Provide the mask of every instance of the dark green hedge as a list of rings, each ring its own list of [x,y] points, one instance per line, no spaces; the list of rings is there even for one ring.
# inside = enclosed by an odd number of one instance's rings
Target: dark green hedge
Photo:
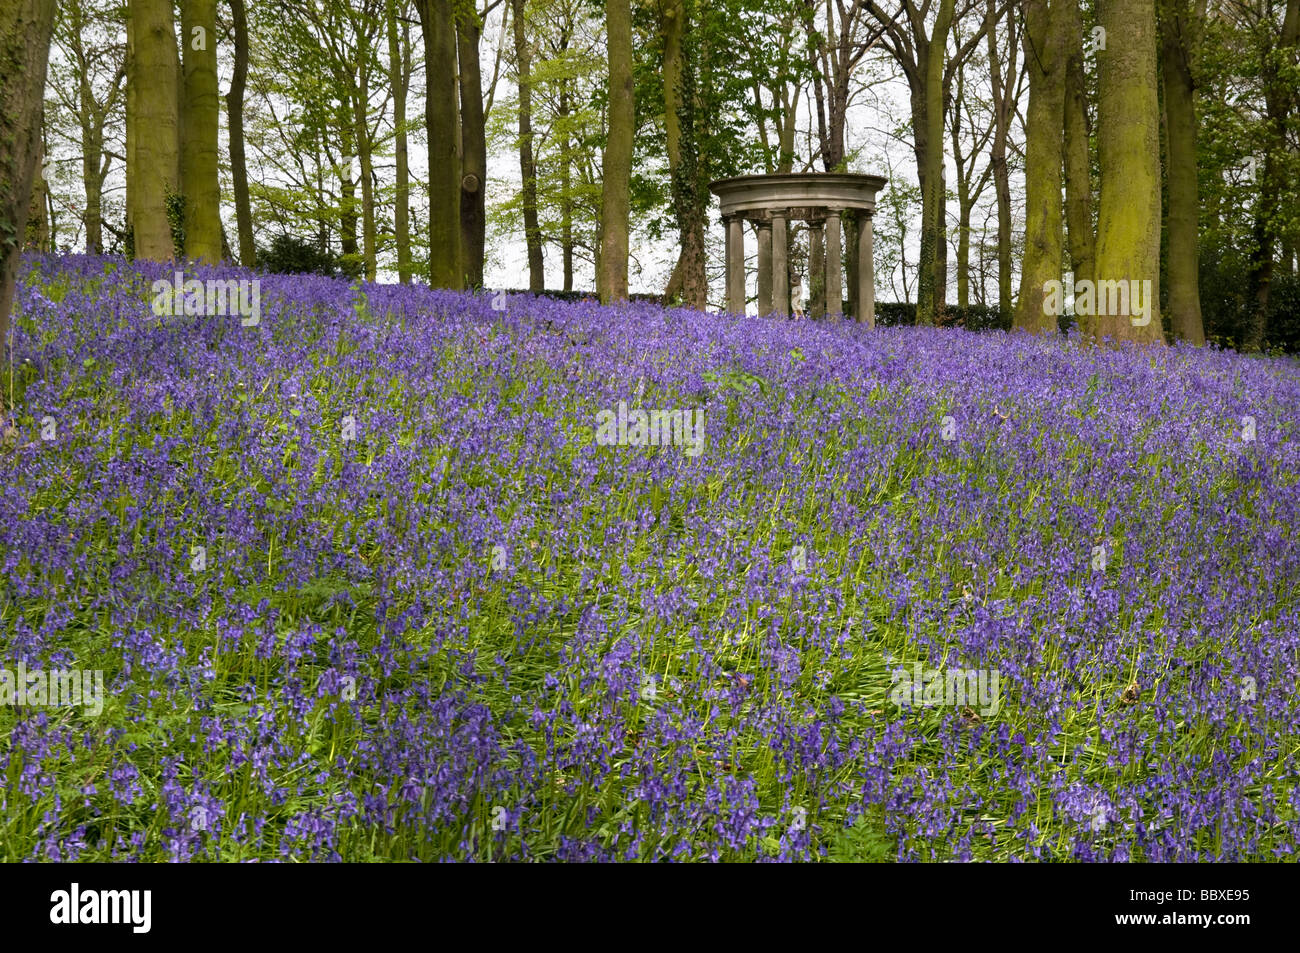
[[[594,301],[598,300],[597,292],[590,290],[575,290],[571,291],[555,290],[548,290],[536,293],[538,296],[560,301],[573,302],[588,300]],[[631,301],[641,301],[657,303],[662,301],[662,295],[642,293],[632,293],[628,296]],[[529,295],[534,293],[526,289],[503,289],[507,295]]]
[[[1002,312],[996,306],[972,305],[963,310],[952,305],[946,309],[941,324],[946,327],[959,327],[974,331],[989,330],[1009,330],[1011,326],[1011,316]],[[916,304],[903,302],[876,302],[876,323],[882,326],[910,326],[916,323]]]
[[[1202,315],[1207,338],[1225,347],[1235,347],[1241,338],[1253,308],[1252,290],[1247,267],[1232,254],[1222,259],[1202,258],[1200,279]],[[1274,272],[1270,288],[1269,307],[1264,336],[1266,348],[1283,350],[1289,353],[1300,353],[1300,276],[1279,271]]]

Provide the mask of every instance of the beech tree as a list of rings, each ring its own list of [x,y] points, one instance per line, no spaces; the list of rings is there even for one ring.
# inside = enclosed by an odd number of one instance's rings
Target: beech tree
[[[537,169],[533,148],[532,109],[531,47],[526,37],[526,0],[512,0],[512,24],[518,98],[518,123],[519,157],[522,185],[524,234],[529,270],[529,289],[534,292],[541,292],[545,286],[544,265],[541,233],[538,214]]]
[[[1205,342],[1199,291],[1199,192],[1197,178],[1197,120],[1195,98],[1196,78],[1207,0],[1159,0],[1162,96],[1165,137],[1168,308],[1173,336],[1198,346]]]
[[[179,141],[179,59],[171,0],[129,0],[128,130],[127,220],[135,255],[146,260],[173,261],[177,252],[172,225],[180,194]]]
[[[985,27],[994,126],[989,158],[996,195],[997,214],[998,300],[1001,313],[1012,314],[1012,221],[1010,179],[1007,158],[1013,115],[1019,100],[1024,67],[1018,66],[1019,28],[1015,9],[1010,4],[999,9],[997,0],[987,0]],[[1004,52],[1002,33],[1006,43]]]
[[[217,67],[216,0],[182,0],[183,104],[180,120],[180,181],[184,204],[185,253],[188,258],[209,262],[220,262],[222,249],[218,172],[219,160],[218,144],[219,104]]]
[[[1091,324],[1094,335],[1115,339],[1163,343],[1160,307],[1161,180],[1155,0],[1098,0],[1098,19],[1105,36],[1105,49],[1098,49],[1098,141],[1100,184],[1095,273],[1098,292],[1092,306],[1095,318]],[[1144,308],[1139,308],[1135,296],[1142,295]]]
[[[1084,43],[1082,18],[1078,2],[1069,2],[1061,10],[1064,78],[1063,83],[1065,220],[1067,228],[1070,263],[1077,285],[1094,278],[1095,238],[1093,227],[1091,126],[1089,120],[1084,62]],[[1089,49],[1100,43],[1099,33],[1095,40],[1089,37]]]
[[[229,133],[229,151],[237,224],[240,263],[248,268],[256,264],[256,250],[252,219],[245,148],[244,123],[244,102],[249,58],[247,17],[245,0],[230,0],[232,18],[233,68],[231,83],[226,99]]]
[[[1029,101],[1026,117],[1026,157],[1025,162],[1026,230],[1020,289],[1013,327],[1032,332],[1056,329],[1056,315],[1043,304],[1049,283],[1060,280],[1062,257],[1062,140],[1065,84],[1064,27],[1066,20],[1061,10],[1074,0],[1025,0],[1023,37],[1029,80]]]
[[[429,278],[431,286],[446,288],[464,288],[461,247],[460,164],[457,149],[457,70],[455,25],[449,0],[417,0],[425,53],[427,84],[425,106],[429,177]]]
[[[9,322],[22,238],[25,233],[32,187],[41,149],[41,118],[49,51],[54,19],[54,5],[46,0],[0,0],[0,342],[0,355],[7,355],[9,344]]]
[[[389,60],[389,78],[394,104],[395,173],[394,220],[398,281],[407,285],[412,279],[410,221],[410,194],[408,128],[406,107],[411,71],[410,44],[405,15],[407,7],[406,0],[386,0],[386,26]]]
[[[597,291],[603,304],[627,298],[628,290],[630,187],[635,117],[633,92],[631,11],[630,0],[606,0],[606,28],[609,66],[607,136],[602,162],[602,197],[599,259],[597,263]]]

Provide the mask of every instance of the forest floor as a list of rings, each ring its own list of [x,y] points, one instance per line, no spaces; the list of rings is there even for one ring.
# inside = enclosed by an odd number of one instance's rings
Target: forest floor
[[[1300,366],[1208,348],[1093,349],[1066,338],[746,319],[637,304],[614,307],[349,283],[316,277],[259,276],[259,322],[221,314],[184,322],[154,313],[151,287],[170,267],[76,256],[28,259],[16,302],[11,426],[0,425],[0,859],[104,859],[1259,860],[1295,855],[1300,825]],[[666,425],[658,446],[641,439],[640,423]],[[199,277],[256,277],[230,268]]]

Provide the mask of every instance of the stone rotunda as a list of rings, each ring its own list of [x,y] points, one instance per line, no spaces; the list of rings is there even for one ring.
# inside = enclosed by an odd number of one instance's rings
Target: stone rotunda
[[[745,222],[753,223],[758,233],[758,314],[789,314],[790,286],[789,224],[793,219],[809,222],[812,261],[824,261],[824,270],[823,283],[826,315],[841,316],[844,310],[844,285],[841,262],[843,253],[842,213],[853,209],[857,216],[859,236],[857,247],[857,286],[852,297],[857,318],[874,327],[874,268],[872,244],[872,221],[876,194],[888,181],[880,176],[845,173],[787,173],[743,176],[711,182],[710,190],[719,197],[726,236],[726,290],[728,311],[744,313],[746,296]]]

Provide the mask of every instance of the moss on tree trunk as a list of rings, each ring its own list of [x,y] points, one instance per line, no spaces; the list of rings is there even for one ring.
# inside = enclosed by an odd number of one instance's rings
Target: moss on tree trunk
[[[1047,283],[1060,280],[1063,253],[1062,236],[1062,137],[1065,99],[1064,20],[1061,14],[1062,1],[1030,0],[1025,5],[1024,46],[1029,79],[1029,102],[1026,114],[1025,205],[1025,246],[1018,303],[1012,326],[1031,333],[1057,329],[1056,314],[1044,306]]]
[[[190,258],[208,262],[218,262],[222,258],[218,157],[219,99],[217,73],[216,0],[186,0],[182,3],[183,97],[181,156],[181,190],[185,197],[185,254]]]
[[[168,212],[168,201],[180,193],[179,142],[179,60],[171,0],[130,0],[135,50],[128,82],[135,90],[136,118],[133,218],[134,251],[137,258],[170,263],[175,257],[174,238]]]
[[[9,323],[18,263],[41,146],[41,119],[48,55],[54,15],[54,4],[46,0],[6,0],[0,7],[0,358],[6,354],[9,346]]]
[[[1155,0],[1098,0],[1099,25],[1105,30],[1105,49],[1098,49],[1098,143],[1100,174],[1099,212],[1095,267],[1096,282],[1122,282],[1132,287],[1147,288],[1146,314],[1115,313],[1114,303],[1103,309],[1099,293],[1093,330],[1096,335],[1117,340],[1164,342],[1159,306],[1160,282],[1161,170],[1160,165]]]

